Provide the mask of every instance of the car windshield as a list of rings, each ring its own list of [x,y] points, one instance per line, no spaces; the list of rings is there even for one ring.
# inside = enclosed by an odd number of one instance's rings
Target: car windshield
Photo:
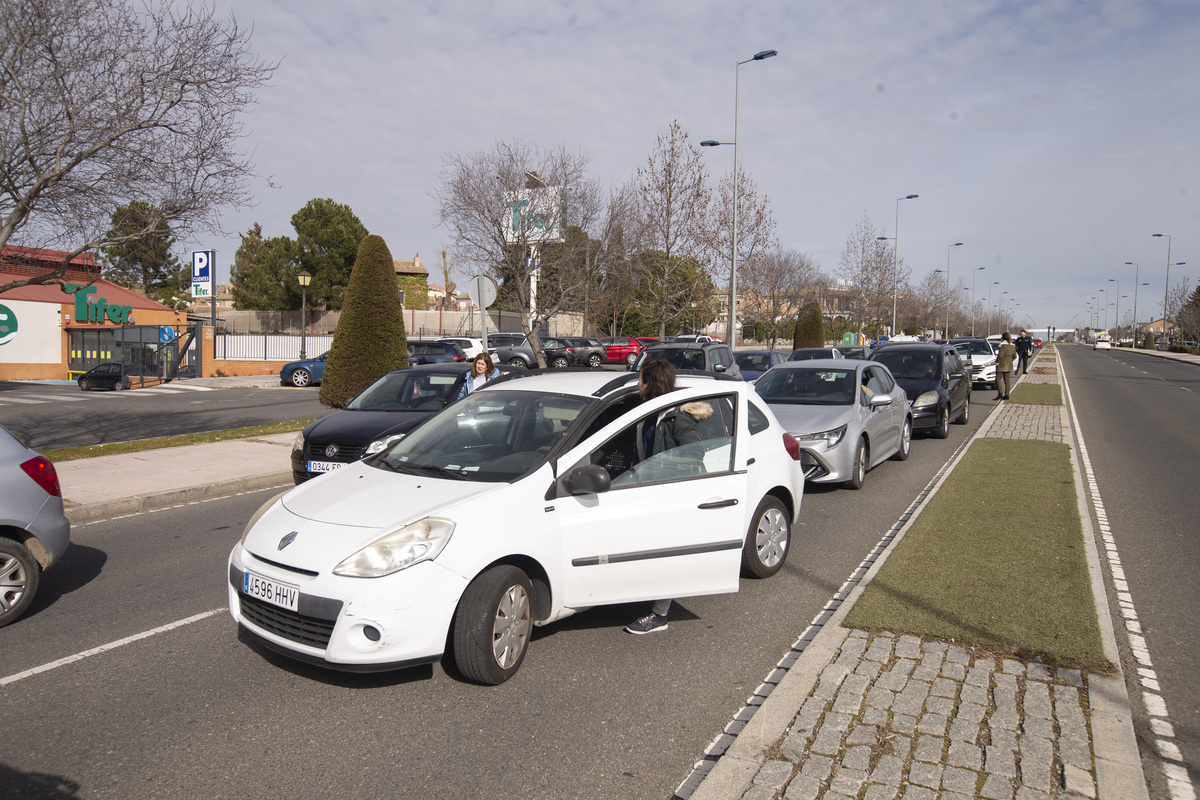
[[[740,370],[745,371],[760,371],[764,372],[771,367],[771,359],[769,354],[763,353],[735,353],[735,360]]]
[[[356,411],[435,411],[440,409],[452,399],[452,390],[461,375],[418,372],[398,372],[385,375],[349,402],[345,409]]]
[[[702,349],[674,348],[668,349],[649,349],[644,352],[643,366],[647,361],[657,359],[666,360],[678,369],[705,370],[705,355]]]
[[[589,398],[531,392],[509,391],[488,391],[485,387],[432,418],[387,451],[366,461],[371,466],[409,474],[426,475],[481,482],[512,482],[524,476],[542,462],[549,451],[588,404]]]
[[[789,358],[789,361],[811,360],[832,358],[832,352],[827,349],[802,349],[793,351]]]
[[[936,379],[939,373],[938,366],[938,352],[914,352],[901,350],[891,351],[885,348],[874,356],[874,360],[882,363],[889,368],[895,378],[900,379]]]
[[[781,368],[767,373],[755,383],[755,391],[770,404],[823,405],[852,405],[856,395],[856,371],[840,369],[791,369]]]

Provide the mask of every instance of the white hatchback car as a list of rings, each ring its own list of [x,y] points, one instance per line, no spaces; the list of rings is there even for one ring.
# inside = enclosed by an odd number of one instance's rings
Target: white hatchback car
[[[746,382],[715,377],[679,376],[677,390],[644,403],[637,394],[637,374],[575,373],[516,375],[498,379],[435,415],[390,449],[305,483],[268,502],[250,520],[228,563],[230,611],[240,626],[268,647],[296,659],[347,671],[379,671],[437,662],[448,648],[464,678],[496,685],[511,677],[522,663],[533,627],[599,605],[737,592],[740,572],[759,577],[774,575],[786,560],[804,491],[799,446]],[[643,425],[673,412],[696,416],[699,439],[640,459]]]
[[[1111,340],[1104,338],[1097,338],[1093,344],[1093,350],[1106,349],[1112,349]]]

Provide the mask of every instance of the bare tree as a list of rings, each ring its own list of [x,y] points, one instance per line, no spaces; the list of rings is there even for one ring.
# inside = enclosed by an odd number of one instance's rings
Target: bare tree
[[[694,278],[694,268],[704,254],[705,216],[709,201],[708,176],[698,148],[690,144],[688,135],[676,118],[665,131],[660,131],[645,164],[637,170],[639,202],[646,247],[658,251],[657,255],[642,259],[642,289],[648,300],[650,317],[658,323],[658,338],[665,338],[667,323],[685,316],[694,303],[706,300],[698,293],[708,288]]]
[[[440,305],[442,309],[450,309],[454,308],[452,296],[457,287],[450,278],[455,265],[453,255],[444,243],[440,249],[441,265],[441,269],[443,277],[443,287],[444,293]]]
[[[888,242],[879,240],[882,235],[865,214],[848,237],[839,262],[838,273],[857,294],[860,306],[855,312],[860,321],[868,327],[878,329],[887,320],[890,325],[893,293],[893,263],[892,250]]]
[[[744,290],[739,292],[746,299],[742,304],[744,322],[754,325],[766,334],[770,348],[774,348],[781,329],[787,321],[798,313],[802,304],[802,297],[812,287],[826,282],[816,262],[808,255],[795,250],[777,247],[758,254],[744,264]]]
[[[6,283],[0,291],[23,285],[61,281],[70,260],[89,249],[137,241],[155,234],[166,221],[178,237],[215,218],[218,209],[246,205],[251,164],[237,149],[243,131],[239,116],[254,103],[254,92],[268,80],[274,69],[249,51],[249,31],[217,19],[212,8],[195,10],[168,2],[137,4],[124,0],[7,0],[0,4],[0,245],[48,246],[65,240],[67,253],[57,271]],[[137,200],[156,210],[139,228],[109,230],[113,210]]]
[[[520,141],[496,143],[492,150],[444,157],[440,187],[431,193],[439,208],[439,221],[452,231],[458,257],[497,278],[505,301],[522,313],[524,329],[540,366],[546,365],[536,333],[555,313],[578,302],[588,278],[587,265],[590,232],[606,220],[599,184],[587,175],[588,156],[559,147],[544,151]],[[536,261],[536,291],[530,273],[527,258]]]
[[[748,271],[761,255],[778,246],[775,221],[768,198],[764,195],[760,196],[756,184],[739,164],[737,194],[737,233],[738,287],[744,287]],[[733,255],[732,246],[734,191],[732,168],[722,178],[707,217],[705,245],[705,256],[715,280],[725,283],[732,293],[733,285],[731,279]],[[727,327],[728,340],[733,341],[733,331]],[[733,325],[733,314],[728,322]],[[731,293],[729,303],[734,303]]]

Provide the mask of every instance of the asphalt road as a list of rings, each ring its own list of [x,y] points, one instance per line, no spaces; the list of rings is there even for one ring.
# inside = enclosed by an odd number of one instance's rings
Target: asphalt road
[[[1106,512],[1156,673],[1159,694],[1165,699],[1175,736],[1194,783],[1200,783],[1200,691],[1200,630],[1193,622],[1200,614],[1200,593],[1196,589],[1196,577],[1200,572],[1196,492],[1200,482],[1200,426],[1200,367],[1124,350],[1094,351],[1085,347],[1062,347],[1064,369]],[[1141,697],[1145,687],[1139,683],[1138,663],[1131,657],[1126,636],[1118,629],[1117,639],[1123,653],[1123,665],[1137,717],[1136,728],[1152,798],[1169,796]],[[1113,619],[1121,621],[1120,608],[1113,607]]]
[[[323,416],[331,411],[317,400],[318,388],[283,387],[266,389],[238,388],[204,390],[186,387],[186,383],[120,392],[104,391],[83,392],[75,385],[0,382],[0,424],[36,451],[119,442],[188,433],[194,433]]]
[[[0,796],[93,798],[394,797],[667,798],[808,624],[990,409],[989,392],[975,392],[971,426],[952,426],[950,440],[916,437],[909,461],[886,463],[868,474],[863,491],[810,487],[785,569],[768,581],[743,580],[739,594],[681,600],[672,607],[670,630],[653,636],[631,637],[620,628],[645,611],[643,604],[599,608],[538,631],[522,670],[499,688],[458,682],[438,666],[394,674],[354,676],[298,665],[243,644],[225,608],[226,554],[268,491],[80,526],[73,531],[73,547],[47,578],[32,611],[0,633],[0,690],[7,724],[0,726]],[[212,616],[11,682],[14,675],[216,609]]]

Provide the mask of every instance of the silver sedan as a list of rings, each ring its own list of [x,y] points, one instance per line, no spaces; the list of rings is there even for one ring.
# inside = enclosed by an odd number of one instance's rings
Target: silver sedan
[[[29,449],[0,427],[0,628],[14,621],[32,604],[42,572],[56,562],[68,547],[70,524],[64,514],[60,486],[54,466],[48,459]]]
[[[906,395],[885,366],[874,362],[842,359],[824,359],[784,363],[769,370],[755,382],[755,390],[768,404],[785,429],[800,442],[805,479],[815,483],[841,483],[854,490],[862,487],[867,471],[888,458],[902,461],[908,458],[911,444],[912,418]]]

